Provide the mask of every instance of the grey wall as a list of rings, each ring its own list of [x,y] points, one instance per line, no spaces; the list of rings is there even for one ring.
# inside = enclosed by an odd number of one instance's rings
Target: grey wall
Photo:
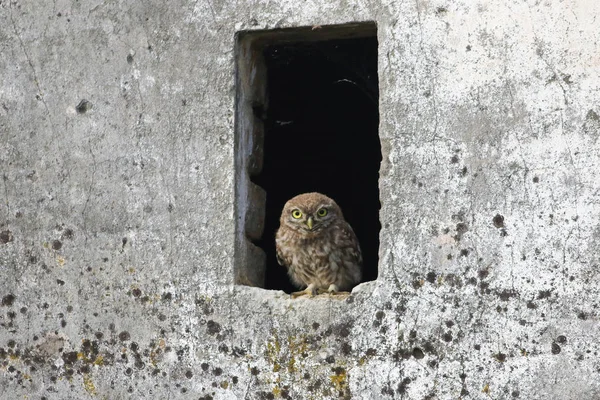
[[[599,399],[600,197],[600,3],[594,0],[485,2],[406,1],[402,2],[338,1],[26,1],[0,1],[0,225],[0,397],[10,399],[154,398],[158,399],[385,398],[424,399]],[[382,221],[379,280],[358,286],[348,299],[289,299],[283,293],[233,285],[234,213],[234,33],[239,30],[366,21],[378,22],[381,137],[384,159],[381,170]]]

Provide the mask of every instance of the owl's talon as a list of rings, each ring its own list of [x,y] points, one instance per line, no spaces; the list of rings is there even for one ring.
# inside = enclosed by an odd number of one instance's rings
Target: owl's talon
[[[338,293],[339,291],[338,287],[334,284],[331,284],[327,289],[323,288],[318,288],[317,287],[316,292],[318,295],[325,294],[329,294],[333,295]]]
[[[315,288],[314,284],[311,284],[305,289],[301,291],[291,293],[291,297],[294,298],[307,295],[310,297],[313,297],[318,294],[318,290],[319,289]]]
[[[293,292],[289,295],[293,298],[295,298],[303,296],[311,296],[311,294],[303,290],[304,291]]]

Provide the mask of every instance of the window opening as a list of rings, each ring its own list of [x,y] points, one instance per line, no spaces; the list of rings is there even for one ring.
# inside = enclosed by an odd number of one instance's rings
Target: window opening
[[[346,219],[353,228],[359,240],[364,258],[363,282],[377,279],[379,236],[380,230],[378,176],[381,154],[378,132],[379,114],[378,105],[377,48],[376,24],[366,23],[239,33],[236,44],[237,79],[236,142],[236,283],[291,292],[295,290],[288,278],[286,269],[276,262],[274,237],[284,203],[297,194],[316,191],[333,198],[340,206]]]

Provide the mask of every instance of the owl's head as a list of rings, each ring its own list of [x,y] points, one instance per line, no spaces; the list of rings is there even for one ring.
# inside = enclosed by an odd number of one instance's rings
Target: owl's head
[[[287,202],[284,207],[280,219],[281,226],[285,226],[305,235],[312,236],[317,234],[339,219],[344,219],[340,208],[333,199],[319,193],[314,192],[299,195],[294,197]]]

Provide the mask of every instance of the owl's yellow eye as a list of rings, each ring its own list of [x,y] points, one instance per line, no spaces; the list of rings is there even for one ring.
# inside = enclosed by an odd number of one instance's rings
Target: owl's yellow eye
[[[328,212],[326,208],[322,208],[317,211],[317,215],[320,217],[322,217],[326,216]]]
[[[291,212],[293,219],[300,219],[302,216],[303,215],[301,211],[297,209],[296,209]]]

